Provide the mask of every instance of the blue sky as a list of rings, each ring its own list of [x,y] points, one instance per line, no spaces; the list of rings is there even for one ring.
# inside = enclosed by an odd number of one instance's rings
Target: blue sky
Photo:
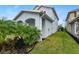
[[[35,5],[0,5],[0,17],[5,17],[9,19],[13,19],[21,10],[32,10]],[[54,7],[59,18],[59,24],[63,24],[64,25],[66,17],[67,17],[67,13],[72,10],[79,8],[79,5],[51,5],[51,7]]]

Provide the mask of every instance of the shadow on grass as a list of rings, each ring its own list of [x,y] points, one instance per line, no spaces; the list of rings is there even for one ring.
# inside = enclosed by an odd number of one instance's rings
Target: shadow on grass
[[[78,38],[67,31],[66,31],[77,43],[78,45],[79,43],[79,38]]]

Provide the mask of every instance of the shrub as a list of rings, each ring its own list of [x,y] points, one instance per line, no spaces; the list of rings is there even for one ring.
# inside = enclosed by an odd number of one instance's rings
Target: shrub
[[[65,28],[61,25],[58,26],[58,31],[65,31]]]
[[[6,40],[5,39],[8,41],[9,37],[7,40],[6,37],[9,35],[19,36],[23,37],[24,41],[26,45],[31,45],[38,41],[38,40],[40,36],[40,29],[39,31],[36,27],[30,26],[25,25],[27,24],[19,23],[9,20],[5,21],[6,20],[0,20],[0,43],[2,43]],[[13,39],[12,36],[11,39]],[[10,42],[9,41],[9,43],[10,43]]]

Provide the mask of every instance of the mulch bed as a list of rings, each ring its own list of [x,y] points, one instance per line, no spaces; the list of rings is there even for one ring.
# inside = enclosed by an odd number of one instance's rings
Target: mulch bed
[[[32,45],[25,45],[25,44],[22,38],[17,39],[16,37],[17,40],[15,41],[10,41],[9,43],[5,43],[5,42],[2,44],[0,44],[0,54],[28,54],[35,46],[37,42]]]
[[[13,48],[2,46],[0,49],[0,54],[28,54],[31,50],[32,52],[32,50],[35,46],[35,44],[30,46],[25,46],[22,48],[21,49],[17,48],[17,49],[13,47]]]

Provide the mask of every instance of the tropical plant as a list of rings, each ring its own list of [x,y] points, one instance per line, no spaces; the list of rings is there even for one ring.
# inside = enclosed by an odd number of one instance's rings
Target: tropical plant
[[[23,38],[26,45],[31,45],[38,41],[38,40],[40,36],[40,30],[39,30],[35,27],[29,25],[28,27],[26,24],[20,23],[10,20],[0,20],[0,43],[3,43],[5,41],[6,37],[6,36],[11,35],[24,37]],[[7,40],[8,42],[8,39]]]

